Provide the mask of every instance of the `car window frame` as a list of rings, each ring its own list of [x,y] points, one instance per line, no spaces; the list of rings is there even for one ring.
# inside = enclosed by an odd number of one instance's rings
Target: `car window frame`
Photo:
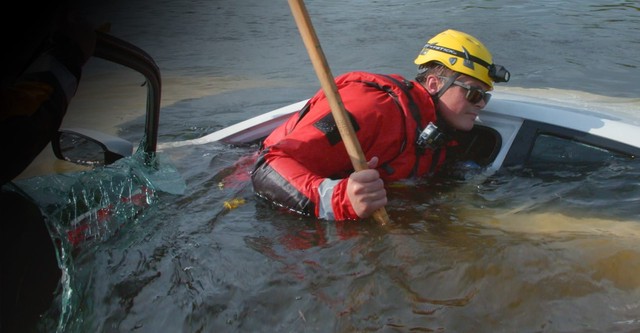
[[[534,145],[538,136],[542,134],[550,135],[579,142],[596,147],[634,158],[640,155],[640,148],[635,147],[616,141],[592,134],[556,125],[530,120],[524,120],[502,164],[502,167],[509,167],[525,165],[530,160]]]
[[[464,161],[469,160],[473,161],[482,167],[486,167],[494,163],[502,148],[503,142],[502,135],[498,130],[486,125],[475,124],[473,128],[467,132],[456,132],[454,136],[457,145],[452,153],[456,161]],[[482,145],[482,149],[477,149],[478,145]],[[481,156],[477,152],[478,150],[482,151]],[[489,137],[492,142],[487,142]],[[487,155],[486,151],[490,151]]]

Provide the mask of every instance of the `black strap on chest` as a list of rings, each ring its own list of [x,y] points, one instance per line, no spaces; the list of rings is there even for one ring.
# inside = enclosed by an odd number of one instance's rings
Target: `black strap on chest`
[[[407,98],[409,111],[417,126],[414,128],[416,140],[422,131],[420,127],[422,122],[420,114],[420,110],[417,104],[413,98],[410,91],[413,87],[413,83],[405,79],[399,80],[387,74],[375,74],[376,76],[384,78],[388,82],[400,89]],[[359,81],[369,86],[382,90],[392,97],[400,109],[404,108],[402,103],[400,102],[399,97],[390,85],[383,85],[377,82],[369,81]],[[425,152],[425,146],[415,145],[416,160],[411,174],[415,176],[417,174],[420,158]],[[299,115],[296,124],[309,112],[310,108],[309,102],[299,111]],[[437,165],[441,149],[437,149],[437,155],[435,152],[433,158],[437,161],[432,163],[431,172],[435,169],[435,165]],[[407,144],[403,144],[400,150],[402,152]],[[381,167],[386,168],[388,166],[382,165]],[[393,172],[389,166],[389,172]]]
[[[409,90],[413,88],[413,83],[407,80],[403,80],[401,81],[391,76],[383,74],[377,74],[385,78],[403,91],[408,100],[409,112],[416,123],[415,133],[416,139],[420,138],[422,130],[420,127],[422,122],[419,109]],[[416,176],[419,168],[420,157],[425,153],[425,146],[415,143],[415,154],[416,160],[412,170],[412,176]],[[388,86],[382,86],[376,83],[370,82],[369,84],[374,86],[388,93],[397,103],[401,107],[403,106],[399,101],[398,97],[392,89]],[[433,174],[442,150],[439,146],[434,152],[432,158],[433,160],[430,168],[429,175]]]
[[[409,102],[409,110],[414,119],[419,127],[421,122],[420,111],[409,90],[413,88],[414,84],[404,78],[401,82],[395,78],[389,75],[383,74],[378,74],[384,77],[391,81],[399,88],[403,91],[407,97]]]
[[[413,83],[405,79],[401,81],[389,75],[383,74],[376,74],[386,79],[392,83],[397,87],[403,91],[408,100],[409,108],[409,112],[412,116],[417,125],[416,130],[416,135],[419,135],[420,131],[420,126],[421,122],[420,111],[417,105],[410,92],[413,87]],[[365,83],[376,86],[378,88],[388,93],[396,101],[398,105],[402,106],[397,95],[391,88],[390,86],[382,86],[376,83],[372,82],[365,82]]]

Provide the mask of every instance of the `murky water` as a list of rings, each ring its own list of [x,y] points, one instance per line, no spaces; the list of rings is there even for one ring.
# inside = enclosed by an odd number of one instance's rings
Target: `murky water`
[[[578,174],[566,171],[537,174],[522,170],[509,170],[487,179],[454,180],[438,179],[391,190],[388,211],[394,222],[389,228],[368,223],[335,223],[299,217],[276,211],[255,199],[247,181],[223,182],[237,160],[256,149],[212,144],[164,151],[185,178],[187,188],[184,195],[161,194],[156,208],[112,238],[76,255],[75,271],[81,303],[73,305],[74,319],[64,324],[65,331],[208,332],[351,332],[355,331],[424,332],[438,331],[459,332],[630,332],[640,330],[640,170],[637,161]],[[414,75],[413,59],[427,38],[449,27],[472,32],[493,51],[495,61],[512,70],[512,82],[498,89],[637,117],[640,106],[640,58],[640,8],[635,1],[539,1],[522,4],[505,1],[309,1],[307,5],[334,74],[357,70]],[[92,7],[96,16],[112,22],[112,33],[145,49],[158,61],[164,85],[160,143],[195,138],[250,117],[309,97],[319,86],[285,1],[133,1]],[[94,61],[68,120],[77,124],[88,118],[130,140],[140,140],[143,109],[133,101],[137,80]],[[234,209],[225,208],[224,203],[239,198],[245,201]],[[114,119],[109,117],[117,110],[126,110]]]

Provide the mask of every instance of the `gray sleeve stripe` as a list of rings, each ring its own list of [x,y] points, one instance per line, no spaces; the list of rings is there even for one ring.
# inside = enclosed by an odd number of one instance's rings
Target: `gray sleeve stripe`
[[[330,220],[334,220],[335,218],[332,206],[332,199],[334,188],[341,180],[340,179],[336,180],[326,178],[320,185],[318,188],[319,198],[320,196],[319,208],[319,212],[318,217],[322,219]]]

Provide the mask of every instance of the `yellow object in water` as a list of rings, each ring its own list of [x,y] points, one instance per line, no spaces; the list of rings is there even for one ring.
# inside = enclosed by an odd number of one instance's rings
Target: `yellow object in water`
[[[231,210],[236,208],[245,203],[245,200],[242,198],[234,198],[234,199],[227,201],[224,202],[224,207],[227,209]]]

